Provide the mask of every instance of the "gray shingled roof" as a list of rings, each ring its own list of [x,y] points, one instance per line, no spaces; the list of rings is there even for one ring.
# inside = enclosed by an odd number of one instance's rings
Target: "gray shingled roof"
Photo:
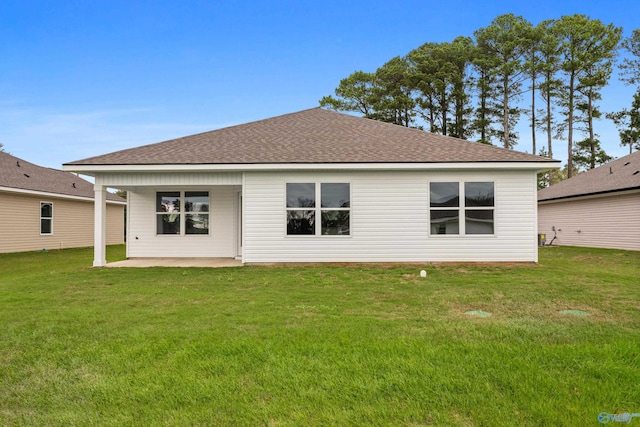
[[[27,190],[69,196],[73,196],[94,199],[94,188],[93,184],[71,173],[49,168],[42,167],[31,163],[4,152],[0,152],[0,187],[5,187],[18,190]],[[107,193],[107,200],[124,202],[123,199],[111,193]]]
[[[555,162],[554,160],[487,145],[439,135],[364,118],[356,117],[319,108],[314,108],[294,113],[121,151],[72,162],[64,165],[172,165],[278,164],[383,163],[512,162]]]
[[[628,155],[601,166],[590,170],[544,189],[538,191],[538,201],[542,201],[621,191],[636,189],[640,189],[640,151]]]

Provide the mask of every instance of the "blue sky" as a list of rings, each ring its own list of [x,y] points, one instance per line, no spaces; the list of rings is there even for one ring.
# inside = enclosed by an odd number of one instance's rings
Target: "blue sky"
[[[458,35],[470,35],[502,13],[517,13],[534,23],[578,12],[624,28],[625,37],[640,26],[640,4],[637,0],[583,1],[469,1],[447,2],[425,1],[211,1],[66,1],[3,0],[0,5],[0,141],[11,154],[39,165],[60,168],[63,163],[113,151],[315,107],[322,96],[332,94],[339,81],[356,70],[373,71],[394,56],[403,55],[426,42],[450,41]],[[616,111],[630,105],[633,89],[620,84],[615,76],[603,95],[602,110]],[[606,152],[617,157],[625,154],[613,125],[604,119],[596,125]],[[527,127],[520,127],[521,140],[516,150],[532,151]],[[556,159],[566,159],[565,145],[555,144]]]

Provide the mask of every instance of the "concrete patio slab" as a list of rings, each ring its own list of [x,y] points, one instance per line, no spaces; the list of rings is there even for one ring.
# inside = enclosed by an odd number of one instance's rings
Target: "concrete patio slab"
[[[232,258],[130,258],[130,259],[108,263],[106,267],[131,267],[135,268],[154,267],[205,267],[209,268],[228,267],[239,267],[243,266],[242,261]]]

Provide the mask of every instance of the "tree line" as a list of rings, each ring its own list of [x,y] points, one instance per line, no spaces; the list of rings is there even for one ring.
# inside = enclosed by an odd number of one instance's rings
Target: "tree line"
[[[325,96],[320,101],[321,106],[341,111],[357,112],[366,117],[444,135],[512,148],[520,138],[515,128],[524,115],[531,130],[532,153],[553,157],[553,141],[566,139],[568,157],[567,178],[580,168],[592,168],[611,159],[602,148],[593,121],[604,116],[599,107],[602,90],[610,81],[621,47],[629,54],[618,64],[619,78],[628,85],[635,86],[636,91],[630,108],[606,114],[618,127],[622,144],[640,149],[640,29],[634,30],[631,36],[623,40],[622,28],[579,14],[544,21],[534,25],[521,16],[505,14],[497,17],[486,27],[475,30],[472,37],[460,36],[449,42],[427,42],[406,54],[391,59],[373,72],[357,71],[340,81],[334,96]],[[546,147],[538,148],[537,131],[543,132]]]

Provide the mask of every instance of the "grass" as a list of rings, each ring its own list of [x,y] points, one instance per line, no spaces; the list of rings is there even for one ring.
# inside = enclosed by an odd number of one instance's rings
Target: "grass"
[[[197,268],[91,269],[92,250],[82,249],[0,255],[0,425],[58,426],[115,425],[327,426],[332,425],[419,426],[551,426],[598,425],[598,413],[640,412],[640,253],[576,248],[541,248],[539,265],[361,265],[263,266],[211,269]],[[109,247],[107,256],[110,261],[124,258],[124,247]],[[590,312],[585,318],[558,313],[568,308]],[[485,319],[463,314],[472,309],[493,313]],[[419,278],[420,268],[428,271],[427,279]]]

